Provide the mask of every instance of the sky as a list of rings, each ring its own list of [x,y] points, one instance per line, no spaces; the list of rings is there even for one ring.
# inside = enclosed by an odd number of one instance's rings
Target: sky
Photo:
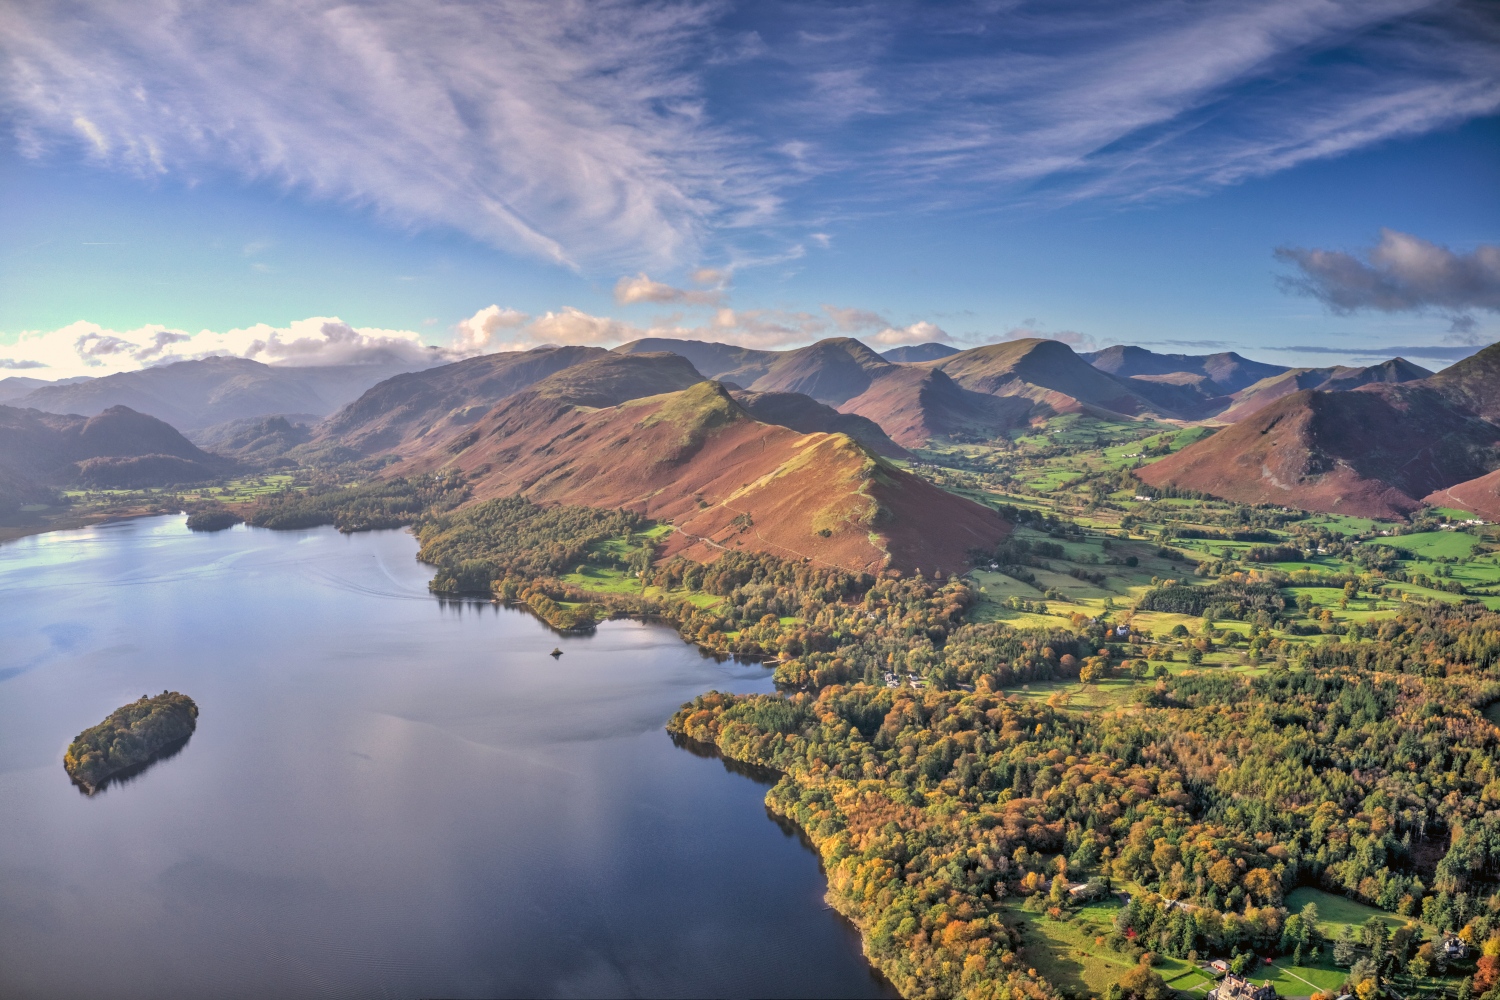
[[[645,336],[687,337],[782,349],[830,336],[857,336],[878,349],[933,340],[962,347],[1027,336],[1053,337],[1084,351],[1122,342],[1180,354],[1230,350],[1284,365],[1363,364],[1399,354],[1436,369],[1500,337],[1500,8],[1492,3],[1403,0],[994,0],[942,3],[615,2],[611,0],[256,0],[8,0],[0,19],[0,374],[48,378],[102,374],[223,352],[284,364],[336,364],[396,356],[429,362],[552,343],[612,345]]]

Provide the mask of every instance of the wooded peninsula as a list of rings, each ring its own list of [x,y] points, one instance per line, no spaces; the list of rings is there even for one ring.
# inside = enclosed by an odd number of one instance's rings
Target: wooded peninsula
[[[676,713],[667,729],[735,760],[781,773],[766,804],[806,832],[829,874],[829,901],[861,929],[868,958],[908,997],[1039,998],[1081,994],[1060,941],[1110,997],[1156,998],[1212,980],[1210,958],[1246,975],[1266,963],[1302,993],[1376,995],[1398,983],[1410,994],[1500,997],[1500,772],[1500,732],[1483,713],[1500,699],[1500,614],[1472,598],[1416,595],[1400,560],[1408,551],[1241,507],[1238,530],[1168,524],[1143,540],[1141,521],[1107,533],[1037,508],[1001,507],[1018,531],[993,550],[975,553],[973,574],[865,573],[731,549],[709,564],[659,554],[666,529],[627,511],[532,503],[521,496],[466,504],[460,479],[429,479],[300,494],[251,514],[255,522],[412,523],[439,595],[483,595],[528,607],[562,630],[625,614],[668,622],[705,650],[771,659],[780,695],[706,694]],[[1151,577],[1128,602],[1086,614],[1058,581],[1061,563],[1080,587],[1105,587],[1114,573]],[[1342,569],[1278,565],[1278,546],[1304,559],[1310,548],[1339,555]],[[992,596],[1006,579],[1038,591],[1036,598]],[[1328,604],[1393,609],[1334,620]]]

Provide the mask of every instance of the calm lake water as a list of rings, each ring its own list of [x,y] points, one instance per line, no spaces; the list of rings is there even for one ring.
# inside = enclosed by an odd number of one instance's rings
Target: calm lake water
[[[673,745],[661,726],[681,703],[706,690],[770,691],[765,668],[705,658],[664,628],[614,621],[588,637],[559,638],[523,612],[432,599],[413,538],[401,531],[342,536],[333,531],[188,533],[179,516],[43,535],[0,545],[0,995],[20,997],[894,996],[863,962],[855,931],[825,906],[817,857],[766,815],[763,784]],[[180,753],[90,798],[71,784],[60,763],[70,739],[128,701],[166,688],[188,693],[200,706],[199,728]]]

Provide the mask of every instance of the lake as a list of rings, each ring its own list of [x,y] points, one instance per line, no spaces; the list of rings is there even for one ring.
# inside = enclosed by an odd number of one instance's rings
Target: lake
[[[342,536],[330,528],[282,533],[244,527],[195,535],[175,516],[30,537],[0,546],[0,992],[5,997],[338,997],[895,996],[864,962],[855,930],[826,906],[818,858],[765,812],[763,782],[675,745],[661,727],[681,703],[706,690],[771,691],[764,666],[708,659],[663,626],[607,622],[594,635],[559,637],[528,614],[487,604],[442,602],[429,595],[415,540],[403,531]],[[200,706],[199,728],[180,752],[89,798],[70,783],[60,761],[71,738],[130,700],[167,689],[188,693]]]

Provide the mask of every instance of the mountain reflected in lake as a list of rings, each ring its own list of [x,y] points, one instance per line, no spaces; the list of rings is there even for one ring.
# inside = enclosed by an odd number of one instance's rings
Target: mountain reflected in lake
[[[370,996],[893,996],[861,958],[856,932],[825,906],[817,858],[766,816],[764,774],[750,774],[675,746],[661,725],[680,704],[707,689],[770,690],[765,668],[704,657],[667,629],[630,622],[606,622],[595,635],[559,637],[529,615],[491,605],[433,600],[411,536],[396,531],[343,537],[331,529],[278,533],[243,528],[191,536],[176,517],[26,538],[0,547],[0,844],[0,991],[5,997]],[[70,739],[146,689],[188,692],[203,712],[191,742],[93,797],[78,794],[60,764]]]

